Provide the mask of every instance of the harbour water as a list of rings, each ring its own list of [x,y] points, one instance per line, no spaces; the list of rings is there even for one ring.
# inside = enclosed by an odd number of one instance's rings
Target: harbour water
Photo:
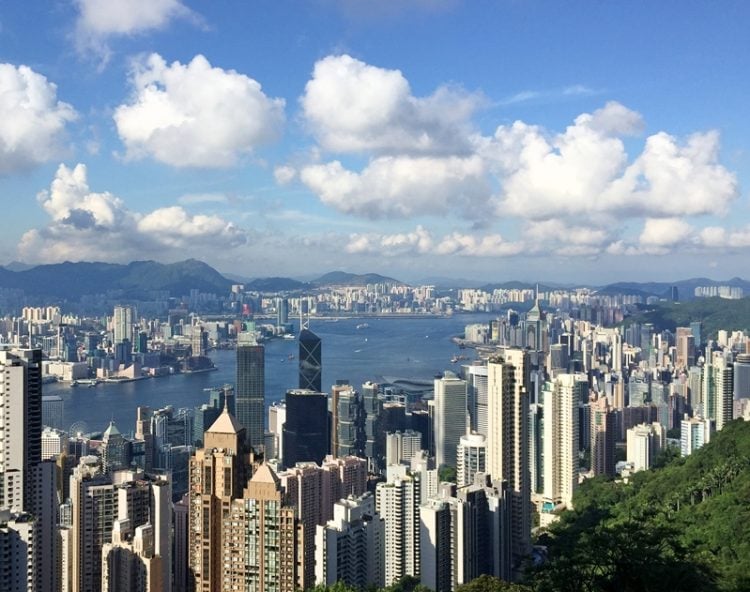
[[[384,318],[319,320],[311,322],[311,328],[322,340],[323,390],[329,390],[336,380],[345,379],[357,387],[367,380],[379,381],[382,376],[429,379],[446,370],[458,371],[460,364],[452,363],[450,359],[460,351],[451,338],[462,333],[465,324],[490,321],[492,315],[478,314],[447,317],[413,318]],[[235,350],[218,350],[210,353],[218,369],[212,372],[174,375],[119,384],[101,384],[95,387],[80,386],[76,388],[56,384],[45,385],[44,394],[56,394],[64,399],[62,425],[66,429],[75,422],[82,431],[102,431],[112,418],[124,434],[132,431],[135,420],[135,407],[143,405],[157,408],[172,404],[175,408],[198,406],[208,400],[208,388],[235,383]],[[265,383],[267,404],[283,399],[286,390],[298,386],[297,360],[298,348],[296,340],[275,339],[265,342]],[[474,350],[467,349],[460,352],[471,358]]]

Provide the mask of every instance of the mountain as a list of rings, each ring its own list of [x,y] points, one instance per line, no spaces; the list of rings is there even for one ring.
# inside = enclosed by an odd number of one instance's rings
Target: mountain
[[[661,298],[669,298],[671,287],[677,287],[679,300],[690,300],[694,299],[695,288],[706,286],[729,286],[742,288],[746,294],[750,294],[750,282],[741,278],[736,277],[725,281],[703,278],[694,278],[669,282],[620,282],[607,285],[597,290],[597,294],[621,294],[638,295],[643,297],[654,296]]]
[[[125,265],[94,262],[69,262],[37,266],[27,270],[14,272],[0,268],[0,287],[23,289],[28,295],[44,296],[63,299],[77,299],[84,295],[105,293],[109,291],[123,291],[123,296],[129,298],[145,298],[145,293],[153,291],[166,291],[172,296],[186,295],[192,288],[204,292],[223,293],[228,291],[232,282],[208,265],[193,258],[182,262],[164,264],[153,261],[136,261]]]
[[[341,271],[335,271],[326,274],[317,279],[310,282],[317,286],[350,285],[351,286],[384,283],[399,284],[403,286],[404,282],[388,277],[373,273],[363,274],[354,274]]]
[[[258,278],[244,282],[244,286],[246,291],[269,292],[290,292],[304,290],[310,288],[310,284],[289,278],[281,277],[270,277],[266,278]]]
[[[21,271],[25,271],[34,267],[34,265],[32,265],[17,261],[13,261],[3,266],[7,270],[15,272]]]

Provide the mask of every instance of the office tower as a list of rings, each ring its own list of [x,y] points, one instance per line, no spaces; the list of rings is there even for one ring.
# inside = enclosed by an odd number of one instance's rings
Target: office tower
[[[170,589],[164,588],[163,574],[172,568],[155,553],[154,536],[154,527],[149,524],[139,526],[133,529],[128,519],[117,519],[113,526],[111,542],[105,543],[102,548],[102,575],[101,588],[102,592],[119,592],[125,590],[136,592],[163,592]]]
[[[470,430],[475,433],[481,434],[487,437],[487,411],[488,377],[486,364],[475,364],[463,366],[463,376],[467,383],[467,400],[469,411]]]
[[[626,461],[633,464],[633,471],[648,470],[652,465],[654,460],[658,454],[666,445],[666,430],[662,424],[658,423],[642,424],[627,430],[626,443],[627,447],[626,452]]]
[[[208,346],[208,332],[204,330],[203,325],[195,325],[192,327],[191,344],[191,348],[192,356],[196,357],[199,356],[204,356],[207,354]]]
[[[173,508],[174,526],[173,575],[173,589],[175,592],[184,590],[188,590],[188,563],[189,535],[189,520],[190,498],[189,494],[185,494],[179,501],[175,502]]]
[[[70,490],[72,509],[72,525],[70,531],[70,586],[72,591],[98,592],[101,588],[102,561],[101,556],[103,544],[110,542],[114,522],[117,517],[117,508],[115,487],[110,478],[102,472],[98,458],[93,456],[83,456],[70,479]]]
[[[682,420],[680,425],[681,431],[681,456],[687,456],[710,441],[712,430],[711,420],[698,417],[686,418]]]
[[[715,420],[716,428],[717,431],[721,430],[726,424],[732,420],[733,416],[734,367],[731,352],[727,351],[725,352],[713,352],[713,361],[712,368],[713,378],[712,382],[714,398],[713,396],[714,407],[709,407],[709,412],[708,417]]]
[[[133,308],[129,306],[118,305],[114,307],[113,324],[113,341],[115,345],[131,341],[131,335],[134,318]]]
[[[434,420],[435,446],[436,462],[439,468],[444,465],[455,467],[457,449],[461,436],[466,433],[467,423],[467,383],[452,373],[446,372],[442,378],[435,378],[434,385],[435,416]]]
[[[540,395],[540,403],[532,404],[529,407],[529,430],[528,434],[529,442],[529,448],[528,452],[529,456],[530,490],[532,494],[543,494],[543,472],[544,468],[543,463],[543,447],[544,443],[543,432],[544,425],[543,420],[544,413],[543,402],[545,394],[544,389]]]
[[[59,429],[63,429],[65,416],[64,409],[64,401],[59,395],[42,395],[42,425]]]
[[[207,404],[204,404],[195,409],[193,420],[193,430],[192,445],[202,447],[203,443],[204,432],[213,424],[220,414],[221,410]]]
[[[245,431],[243,426],[231,415],[225,405],[224,411],[204,435],[204,447],[196,451],[190,462],[190,498],[191,508],[189,518],[189,569],[193,577],[192,589],[198,592],[213,592],[220,589],[224,570],[222,563],[222,516],[233,500],[241,497],[248,469],[244,453]]]
[[[4,591],[13,592],[28,592],[37,590],[35,584],[39,578],[39,535],[38,522],[32,514],[12,512],[8,509],[0,509],[0,586]]]
[[[277,476],[267,464],[263,464],[257,470],[249,482],[242,498],[231,503],[231,513],[225,521],[227,533],[224,539],[224,565],[233,567],[223,578],[224,586],[206,590],[220,590],[294,592],[299,589],[297,574],[301,541],[300,530],[293,507],[286,504],[284,490]]]
[[[265,387],[264,346],[257,344],[250,334],[244,333],[238,337],[236,363],[236,376],[235,407],[237,421],[245,428],[246,436],[246,444],[259,452],[264,442]]]
[[[480,434],[466,434],[460,438],[457,453],[457,483],[458,487],[463,487],[473,483],[477,473],[486,473],[486,438]]]
[[[741,353],[736,356],[734,363],[734,374],[733,399],[750,398],[750,353]]]
[[[365,415],[365,456],[367,457],[369,465],[368,467],[371,472],[379,474],[384,468],[383,458],[385,451],[381,449],[380,443],[378,439],[378,435],[381,431],[380,427],[383,404],[378,392],[379,388],[377,384],[368,382],[362,385],[362,397]]]
[[[546,319],[546,315],[542,312],[539,300],[538,286],[534,304],[531,309],[527,312],[524,325],[525,331],[525,347],[535,351],[546,351],[547,326]]]
[[[590,404],[591,410],[591,420],[590,429],[591,441],[590,445],[591,465],[591,470],[594,475],[604,475],[615,476],[615,415],[604,396]]]
[[[421,450],[422,434],[412,430],[407,430],[403,432],[395,432],[386,434],[386,466],[394,464],[409,464],[412,458]]]
[[[694,343],[697,348],[703,345],[702,336],[702,321],[695,321],[690,323],[691,334],[693,335],[694,339]]]
[[[308,389],[317,392],[322,392],[322,346],[320,338],[314,333],[307,328],[303,328],[299,335],[299,389]]]
[[[574,492],[578,485],[579,453],[579,416],[578,407],[582,392],[588,392],[588,383],[586,375],[558,374],[553,381],[545,384],[543,407],[543,494],[544,506],[550,510],[562,503],[570,509]]]
[[[688,368],[695,365],[695,339],[689,327],[676,327],[676,353],[675,366],[679,368]]]
[[[408,474],[405,466],[400,471],[390,477],[387,483],[379,483],[376,488],[376,511],[384,521],[385,529],[385,585],[389,586],[404,576],[418,577],[420,573],[420,524],[419,520],[420,486],[416,477]]]
[[[102,469],[105,474],[110,474],[118,470],[126,468],[130,466],[130,442],[126,440],[112,420],[103,434],[102,439],[101,453],[102,461]]]
[[[282,297],[278,297],[275,301],[276,310],[277,314],[277,320],[276,327],[284,327],[288,322],[289,308],[289,304],[287,299]]]
[[[287,390],[285,401],[286,405],[286,421],[283,426],[283,450],[282,459],[284,465],[290,467],[299,462],[313,461],[320,463],[328,453],[329,449],[327,396],[323,393],[310,390],[298,389]]]
[[[366,441],[365,428],[365,415],[362,397],[352,387],[339,392],[335,407],[337,411],[336,416],[336,447],[331,450],[336,457],[352,456],[365,457],[365,445]]]
[[[283,452],[283,426],[286,421],[286,407],[284,402],[274,402],[268,409],[268,424],[269,432],[273,439],[273,449],[264,451],[266,460],[273,458],[281,461]]]
[[[49,427],[45,427],[41,434],[41,460],[53,459],[62,453],[67,452],[68,440],[67,433],[61,430]]]
[[[530,549],[531,513],[530,502],[531,490],[529,466],[528,419],[528,405],[527,387],[529,380],[529,355],[525,350],[507,349],[502,355],[491,357],[488,361],[488,412],[487,469],[493,481],[506,481],[510,500],[512,570],[517,570]],[[503,566],[503,574],[507,571]]]
[[[333,518],[325,524],[316,526],[315,551],[315,585],[333,586],[337,581],[357,589],[363,590],[373,587],[383,588],[385,579],[385,522],[375,511],[375,498],[372,493],[366,493],[358,497],[351,496],[336,502],[333,509]]]

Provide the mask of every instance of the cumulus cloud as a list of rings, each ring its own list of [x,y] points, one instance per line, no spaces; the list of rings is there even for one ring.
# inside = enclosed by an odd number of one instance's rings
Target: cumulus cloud
[[[129,36],[166,28],[173,20],[182,18],[197,21],[201,19],[180,0],[74,0],[78,13],[76,24],[75,38],[79,51],[95,51],[105,62],[109,57],[110,51],[106,39],[113,36]]]
[[[279,137],[284,123],[284,99],[266,97],[258,82],[236,71],[213,67],[204,56],[198,55],[187,65],[176,61],[168,65],[159,54],[152,55],[134,61],[131,82],[133,94],[131,101],[117,107],[114,118],[120,138],[126,146],[128,158],[151,157],[158,161],[177,167],[221,168],[235,165],[243,155],[247,155],[260,145],[274,141]]]
[[[297,172],[295,168],[288,165],[276,166],[274,170],[274,175],[276,182],[280,185],[286,185],[292,182],[297,176]]]
[[[0,63],[0,175],[27,169],[60,156],[65,150],[65,128],[68,123],[76,119],[77,115],[72,106],[57,99],[57,89],[55,84],[48,81],[47,78],[26,66],[16,66],[6,63]]]
[[[374,158],[360,173],[346,169],[339,161],[304,167],[300,174],[301,181],[319,195],[323,203],[344,212],[375,219],[386,217],[407,217],[426,213],[436,215],[457,210],[467,217],[480,216],[484,213],[477,211],[489,192],[484,165],[480,157],[388,157]]]
[[[26,261],[39,263],[69,260],[128,261],[149,254],[163,256],[173,250],[177,252],[196,245],[208,250],[227,250],[247,242],[246,233],[233,224],[213,215],[191,215],[179,206],[160,208],[145,214],[129,210],[122,199],[108,192],[92,192],[88,184],[86,165],[78,164],[73,169],[60,165],[48,191],[40,192],[38,199],[52,220],[47,226],[29,230],[22,236],[19,246],[19,255]]]
[[[631,216],[668,216],[723,213],[737,194],[736,177],[718,162],[718,134],[714,132],[691,135],[684,144],[662,131],[647,138],[643,152],[629,165],[622,136],[635,133],[642,127],[641,116],[614,101],[591,114],[582,114],[561,134],[549,138],[541,128],[518,121],[511,125],[498,127],[493,140],[483,142],[481,152],[496,168],[502,183],[498,211],[526,218],[545,219],[563,215],[585,215],[601,213]]]
[[[412,95],[409,83],[400,71],[375,67],[346,55],[327,57],[317,62],[312,76],[301,99],[304,117],[321,145],[327,150],[341,153],[371,151],[395,154],[440,154],[465,152],[469,149],[470,117],[482,101],[481,97],[449,86],[441,87],[428,97],[419,98]]]

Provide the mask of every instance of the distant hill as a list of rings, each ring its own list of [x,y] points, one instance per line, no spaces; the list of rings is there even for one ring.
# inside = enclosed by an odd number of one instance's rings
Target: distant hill
[[[354,274],[341,271],[335,271],[326,274],[311,282],[313,285],[320,286],[343,285],[362,285],[383,283],[400,284],[405,284],[396,279],[372,273],[364,274]]]
[[[310,284],[289,278],[281,277],[270,277],[266,278],[257,278],[243,283],[246,291],[269,292],[290,292],[304,290],[310,288]]]
[[[153,261],[136,261],[125,265],[93,262],[66,262],[58,264],[40,265],[27,270],[15,272],[0,268],[0,287],[21,289],[30,295],[44,296],[65,299],[77,299],[84,295],[104,293],[113,290],[122,290],[126,298],[144,298],[148,291],[166,291],[172,296],[187,295],[192,288],[205,292],[222,293],[228,291],[232,282],[208,265],[193,258],[182,262],[164,264]]]
[[[717,298],[709,298],[695,299],[685,302],[661,302],[651,305],[641,305],[639,313],[632,315],[626,319],[626,323],[652,323],[657,331],[665,330],[674,331],[677,326],[688,326],[691,321],[701,321],[703,325],[702,338],[714,338],[720,329],[725,329],[729,331],[750,329],[750,298],[732,300]]]
[[[706,278],[694,278],[672,282],[620,282],[607,285],[598,289],[597,294],[621,294],[638,295],[644,297],[655,296],[661,298],[668,298],[672,286],[677,287],[679,300],[690,300],[694,299],[695,288],[705,286],[729,286],[742,288],[746,294],[750,294],[750,282],[741,278],[737,277],[723,281]]]

